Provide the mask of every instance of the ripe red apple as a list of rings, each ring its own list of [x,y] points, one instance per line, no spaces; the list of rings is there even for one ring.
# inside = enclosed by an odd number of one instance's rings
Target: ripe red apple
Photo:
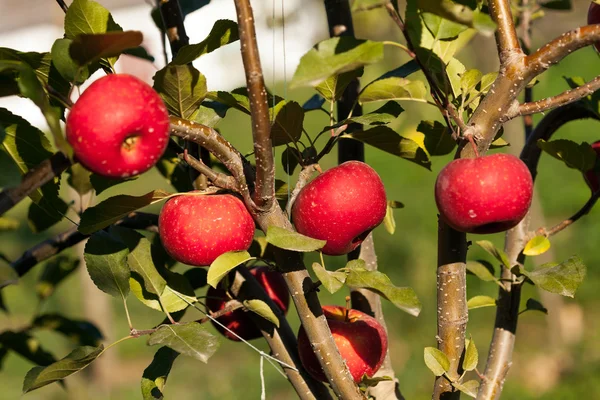
[[[275,271],[271,271],[266,267],[257,267],[250,271],[269,296],[280,309],[286,314],[289,306],[290,298],[286,284],[281,274]],[[241,337],[245,340],[249,340],[261,337],[261,333],[250,317],[247,312],[241,309],[238,309],[227,313],[216,319],[221,323]],[[207,311],[215,312],[225,308],[229,299],[224,289],[209,287],[207,294],[206,303]],[[235,341],[239,341],[239,339],[219,325],[211,321],[217,330],[230,339]]]
[[[159,218],[159,234],[166,251],[176,260],[186,264],[198,266],[208,266],[220,255],[229,251],[238,251],[247,250],[252,243],[255,226],[254,221],[241,200],[234,196],[227,194],[222,195],[181,195],[168,200],[162,208]]]
[[[167,147],[169,136],[169,118],[167,110],[160,96],[148,85],[134,76],[122,74],[112,74],[101,78],[91,84],[76,102],[68,115],[66,122],[66,136],[78,161],[91,171],[103,176],[113,178],[123,178],[139,174],[151,168],[159,159]]]
[[[487,234],[508,230],[516,225],[524,218],[531,204],[533,191],[533,183],[531,175],[526,165],[517,157],[506,154],[495,154],[471,159],[458,159],[451,162],[439,172],[435,186],[435,198],[440,215],[450,226],[459,231],[470,233]]]
[[[600,188],[600,141],[596,141],[591,145],[595,152],[597,157],[594,167],[584,173],[584,178],[593,193],[597,192]]]
[[[382,222],[385,216],[387,207],[385,189],[379,176],[373,168],[363,162],[355,161],[348,161],[321,174],[301,190],[295,201],[292,211],[292,219],[298,232],[310,237],[328,241],[322,252],[329,255],[339,255],[346,254],[357,248],[371,231]]]
[[[588,12],[587,21],[589,25],[598,24],[600,23],[600,4],[598,4],[593,1],[592,1],[588,10]],[[594,45],[597,51],[600,51],[600,42],[596,42]]]
[[[342,357],[345,361],[355,382],[360,382],[364,374],[372,377],[382,365],[388,348],[388,339],[384,328],[376,319],[360,311],[338,306],[323,306],[323,311],[335,342]],[[301,361],[306,370],[317,380],[327,382],[326,377],[313,351],[305,331],[301,326],[298,336],[298,348]]]

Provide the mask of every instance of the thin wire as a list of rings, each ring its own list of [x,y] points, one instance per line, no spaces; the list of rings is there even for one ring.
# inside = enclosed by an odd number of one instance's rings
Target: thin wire
[[[261,400],[266,400],[266,390],[265,386],[264,369],[264,359],[262,356],[260,359],[260,369],[261,389]]]

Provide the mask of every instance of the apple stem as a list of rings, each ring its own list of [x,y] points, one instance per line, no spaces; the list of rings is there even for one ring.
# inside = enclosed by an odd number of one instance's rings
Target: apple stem
[[[347,322],[349,321],[349,311],[351,307],[351,300],[350,296],[346,296],[345,299],[346,303],[346,307],[344,313],[344,321]]]
[[[472,147],[474,153],[477,159],[479,157],[479,153],[477,147],[477,146],[473,137],[473,135],[467,135],[466,137],[470,143]]]

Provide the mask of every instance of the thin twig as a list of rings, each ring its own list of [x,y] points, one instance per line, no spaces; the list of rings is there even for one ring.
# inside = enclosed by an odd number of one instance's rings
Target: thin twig
[[[184,161],[199,172],[207,177],[215,186],[232,191],[239,192],[237,182],[233,176],[228,175],[221,173],[215,171],[211,168],[185,151],[186,152],[178,154],[178,158]]]
[[[62,0],[56,0],[56,1],[63,11],[65,13],[67,12],[68,8],[68,7],[64,1]]]
[[[545,227],[538,228],[535,232],[536,235],[542,235],[546,237],[552,236],[560,232],[571,225],[590,212],[598,200],[600,196],[600,191],[593,193],[593,194],[580,210],[579,210],[572,216],[562,221],[556,225],[549,229],[543,228]]]
[[[224,315],[244,307],[240,301],[234,299],[227,302],[224,308],[214,311],[211,310],[210,318],[211,317],[217,319]],[[209,317],[205,317],[197,321],[202,324],[210,321]]]

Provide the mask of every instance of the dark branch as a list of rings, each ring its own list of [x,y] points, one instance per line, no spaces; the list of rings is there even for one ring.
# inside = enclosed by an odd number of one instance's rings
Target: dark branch
[[[543,228],[545,227],[540,228],[535,231],[536,235],[542,235],[548,237],[552,236],[560,232],[570,226],[577,221],[582,217],[588,214],[592,209],[598,200],[600,196],[600,191],[593,193],[589,200],[585,203],[583,207],[572,216],[562,221],[558,224],[549,229]]]

